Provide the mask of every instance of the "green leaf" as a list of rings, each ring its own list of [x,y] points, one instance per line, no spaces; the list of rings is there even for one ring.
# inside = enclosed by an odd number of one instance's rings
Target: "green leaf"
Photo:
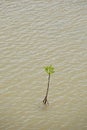
[[[55,68],[51,65],[49,66],[45,66],[45,71],[49,74],[51,74],[55,72],[54,69]]]

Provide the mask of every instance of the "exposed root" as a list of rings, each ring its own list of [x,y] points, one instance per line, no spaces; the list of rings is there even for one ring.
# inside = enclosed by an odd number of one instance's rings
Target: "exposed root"
[[[44,104],[49,104],[47,98],[47,97],[46,95],[43,101]]]

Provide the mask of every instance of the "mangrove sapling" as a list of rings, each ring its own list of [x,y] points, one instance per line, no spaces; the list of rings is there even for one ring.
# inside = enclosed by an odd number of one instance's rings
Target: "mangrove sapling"
[[[46,66],[45,69],[46,73],[47,71],[48,76],[48,80],[47,89],[45,97],[43,101],[44,104],[48,103],[47,96],[48,98],[48,94],[50,83],[50,75],[55,72],[54,69],[54,68],[51,64],[50,66]]]

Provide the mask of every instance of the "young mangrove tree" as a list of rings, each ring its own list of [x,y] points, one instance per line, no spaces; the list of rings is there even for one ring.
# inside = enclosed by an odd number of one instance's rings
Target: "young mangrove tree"
[[[54,68],[51,64],[50,66],[47,66],[46,65],[45,70],[48,75],[48,80],[46,93],[45,97],[43,101],[44,104],[47,104],[48,100],[47,101],[48,94],[50,83],[50,79],[51,73],[52,75],[55,71],[54,72]]]

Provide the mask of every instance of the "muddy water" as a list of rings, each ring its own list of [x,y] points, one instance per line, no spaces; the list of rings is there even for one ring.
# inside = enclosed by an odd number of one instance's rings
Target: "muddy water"
[[[0,3],[0,130],[87,130],[87,0],[38,0],[14,0],[2,0]],[[47,75],[44,71],[43,67],[50,64],[52,64],[55,68],[55,73],[51,77],[51,81],[49,95],[48,99],[50,104],[46,106],[43,105],[42,101],[45,95],[47,84]]]

